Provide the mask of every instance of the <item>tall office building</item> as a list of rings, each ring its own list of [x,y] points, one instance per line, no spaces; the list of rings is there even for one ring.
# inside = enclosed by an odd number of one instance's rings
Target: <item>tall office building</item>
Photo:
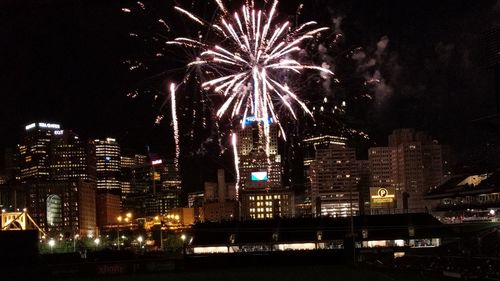
[[[357,184],[359,180],[358,173],[358,166],[355,155],[355,150],[342,144],[334,143],[327,143],[316,146],[316,152],[314,160],[310,163],[310,172],[312,207],[316,215],[347,216],[359,213],[359,206],[360,196]]]
[[[25,133],[21,142],[17,147],[19,157],[20,175],[20,180],[23,182],[38,180],[48,180],[50,177],[50,155],[52,138],[61,128],[60,124],[40,122],[34,123],[25,126]]]
[[[138,190],[133,189],[134,171],[135,167],[141,167],[147,165],[147,156],[137,154],[133,156],[121,156],[121,191],[122,199],[124,199],[128,196],[132,195],[138,192]]]
[[[155,159],[132,168],[131,191],[127,196],[124,202],[124,209],[133,210],[137,215],[148,216],[153,216],[166,214],[173,209],[180,206],[180,201],[181,183],[173,161],[162,159]],[[134,157],[137,159],[142,158]]]
[[[51,181],[26,184],[27,196],[27,208],[29,213],[38,225],[47,232],[51,234],[55,234],[64,233],[72,235],[77,234],[84,236],[96,234],[96,192],[94,183],[87,180],[80,180],[76,181]]]
[[[133,193],[132,188],[132,169],[136,166],[134,157],[124,156],[122,154],[121,159],[121,174],[120,178],[121,186],[121,195],[122,199],[124,199],[128,196]]]
[[[360,207],[360,211],[359,209],[360,214],[369,214],[370,212],[370,171],[369,160],[356,160],[358,180],[357,185],[360,196],[359,201]]]
[[[239,163],[239,170],[240,178],[239,185],[242,190],[246,188],[280,188],[282,185],[282,172],[281,157],[278,153],[278,125],[271,123],[270,126],[269,150],[267,155],[266,152],[265,142],[262,130],[259,122],[254,120],[253,117],[248,117],[245,121],[245,128],[240,129],[237,133],[237,147]],[[256,179],[257,175],[262,176],[261,180]]]
[[[75,181],[81,179],[85,180],[90,179],[88,167],[88,161],[86,143],[80,139],[78,135],[69,130],[59,130],[54,132],[54,133],[50,147],[50,180],[62,181],[66,180]]]
[[[171,159],[162,159],[162,165],[161,178],[162,176],[161,184],[163,189],[169,189],[180,190],[181,188],[181,182],[179,173],[175,163],[175,160]]]
[[[93,174],[96,180],[98,189],[104,189],[121,190],[121,184],[120,180],[121,174],[121,158],[120,147],[115,138],[107,138],[102,140],[98,139],[92,140],[90,142],[90,151],[89,155],[92,169],[94,169]]]
[[[281,156],[278,152],[278,133],[279,129],[277,124],[270,122],[269,135],[269,141],[267,145],[263,131],[262,120],[257,120],[253,117],[247,117],[245,121],[245,127],[240,129],[237,133],[238,138],[237,147],[239,163],[239,185],[240,189],[239,198],[241,202],[241,217],[245,219],[267,219],[277,217],[288,217],[293,216],[294,209],[293,208],[294,201],[293,193],[290,189],[283,186],[282,181],[282,165]]]
[[[398,162],[397,153],[398,151],[396,147],[371,147],[368,152],[369,157],[370,181],[370,185],[376,187],[391,187],[396,188],[398,181]]]
[[[371,209],[378,212],[395,208],[404,211],[423,211],[426,207],[423,197],[424,193],[430,188],[437,185],[443,181],[444,177],[444,153],[441,145],[426,134],[412,129],[396,129],[388,138],[389,147],[374,147],[369,149],[370,182],[371,190],[371,197],[378,199],[375,201],[371,200]],[[394,196],[393,200],[378,198],[376,193],[383,188],[390,196]]]
[[[62,129],[60,124],[40,122],[36,122],[25,126],[25,134],[21,142],[17,147],[16,159],[18,163],[13,166],[19,166],[19,178],[21,182],[20,189],[25,195],[25,205],[33,218],[46,232],[78,234],[84,235],[95,234],[95,183],[90,176],[86,146],[74,132]]]
[[[304,153],[303,163],[304,169],[304,173],[306,192],[310,194],[311,181],[310,170],[310,165],[315,158],[316,152],[317,147],[323,147],[329,145],[329,144],[334,145],[346,146],[347,139],[343,137],[328,135],[320,135],[306,138],[302,141],[303,145]]]

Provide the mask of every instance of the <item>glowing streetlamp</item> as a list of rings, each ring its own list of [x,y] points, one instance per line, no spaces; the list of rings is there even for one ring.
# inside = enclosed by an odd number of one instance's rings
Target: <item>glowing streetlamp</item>
[[[120,225],[119,225],[118,225],[117,230],[117,249],[120,250],[120,236],[119,231]],[[119,224],[121,223],[123,218],[121,217],[123,216],[118,216],[117,219],[118,223]]]
[[[131,212],[129,212],[122,216],[121,215],[117,217],[118,224],[117,229],[117,249],[120,250],[120,235],[119,231],[122,222],[128,223],[132,221],[132,216],[133,216]]]
[[[74,236],[73,243],[73,251],[76,252],[76,241],[79,237],[79,234],[75,234]]]
[[[139,243],[139,248],[142,252],[142,247],[143,237],[141,236],[140,235],[137,239],[137,240]]]
[[[55,240],[51,238],[48,242],[49,247],[50,245],[51,253],[53,253],[53,249],[55,245]]]
[[[181,237],[180,237],[183,243],[183,254],[185,257],[186,253],[186,238],[187,238],[185,234],[182,234]]]
[[[98,238],[97,237],[94,241],[96,250],[97,250],[100,243],[100,239]]]
[[[159,223],[160,229],[159,228],[160,234],[160,249],[163,250],[163,238],[162,234],[163,230],[162,229],[163,223],[159,216],[158,215],[154,217],[154,220]]]

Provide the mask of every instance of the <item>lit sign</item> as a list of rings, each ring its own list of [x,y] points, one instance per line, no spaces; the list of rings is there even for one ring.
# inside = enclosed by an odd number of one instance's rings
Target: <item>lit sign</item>
[[[116,139],[112,138],[107,138],[106,141],[109,142],[116,142]]]
[[[38,123],[38,126],[41,128],[58,129],[60,129],[60,125],[59,124],[43,123]]]
[[[29,130],[35,127],[36,125],[36,123],[33,123],[28,125],[24,128],[27,130]]]
[[[162,164],[162,160],[160,158],[159,160],[155,160],[150,163],[153,165],[157,165]]]
[[[63,135],[64,131],[62,130],[57,130],[53,132],[55,133],[53,134],[58,135]]]
[[[251,181],[267,181],[268,179],[268,177],[267,172],[252,172],[251,175]]]
[[[380,204],[393,203],[395,199],[395,195],[394,192],[391,193],[388,188],[371,188],[371,198],[372,204]]]
[[[247,116],[244,123],[245,125],[249,125],[253,123],[253,122],[262,121],[265,119],[261,118],[257,118],[254,116]],[[271,119],[269,116],[268,123],[272,123],[272,118]]]

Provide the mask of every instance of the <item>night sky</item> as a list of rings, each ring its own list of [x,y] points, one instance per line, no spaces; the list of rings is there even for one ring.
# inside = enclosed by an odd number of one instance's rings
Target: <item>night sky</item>
[[[165,121],[155,126],[154,121],[160,109],[159,103],[146,94],[134,99],[126,97],[127,93],[151,81],[149,88],[162,90],[164,76],[154,79],[145,79],[150,73],[139,75],[130,72],[124,61],[146,53],[149,45],[136,43],[129,36],[130,32],[154,33],[143,16],[123,15],[121,7],[133,6],[135,1],[66,1],[33,0],[27,1],[3,0],[0,5],[0,135],[0,147],[15,146],[26,124],[35,121],[59,122],[67,129],[72,129],[85,137],[117,136],[125,152],[144,152],[146,145],[167,156],[173,155],[173,142],[167,111]],[[415,1],[345,0],[339,1],[309,0],[304,2],[303,18],[314,18],[323,25],[335,26],[333,19],[341,23],[336,27],[343,33],[346,48],[363,47],[363,52],[375,59],[375,66],[382,83],[373,89],[374,100],[365,113],[366,130],[371,136],[370,144],[386,145],[386,136],[393,129],[399,127],[414,127],[428,131],[442,142],[450,144],[463,163],[470,165],[490,163],[489,157],[499,154],[499,122],[495,119],[480,119],[497,113],[494,83],[494,77],[483,61],[484,47],[483,35],[492,26],[500,24],[500,1]],[[171,20],[178,16],[171,12],[172,1],[144,1],[147,7],[154,7],[154,15],[163,15]],[[278,8],[283,12],[293,14],[299,2],[282,0]],[[164,71],[178,67],[178,61],[163,58]],[[216,156],[208,155],[196,165],[203,165],[218,161]],[[360,72],[368,61],[353,61]],[[187,7],[192,2],[179,0],[180,5]],[[198,179],[204,179],[207,175],[199,174]],[[367,75],[375,75],[373,67]]]

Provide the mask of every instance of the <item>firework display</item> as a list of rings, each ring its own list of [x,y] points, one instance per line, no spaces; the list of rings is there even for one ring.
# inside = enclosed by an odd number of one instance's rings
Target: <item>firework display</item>
[[[264,136],[268,141],[270,121],[276,123],[280,128],[282,137],[286,139],[285,133],[280,122],[280,117],[275,107],[278,102],[286,107],[293,117],[297,118],[296,111],[298,107],[312,117],[312,113],[303,100],[287,85],[285,75],[289,73],[300,74],[306,69],[310,69],[333,75],[332,71],[323,67],[301,63],[295,57],[301,49],[299,45],[329,28],[327,27],[317,27],[317,23],[313,21],[307,22],[297,27],[293,27],[289,21],[277,22],[275,18],[277,10],[278,1],[273,1],[268,11],[256,9],[254,3],[247,3],[231,14],[221,1],[216,1],[221,14],[219,19],[212,23],[204,20],[181,7],[176,6],[175,10],[195,23],[208,28],[216,34],[217,40],[206,42],[197,38],[179,37],[166,43],[199,50],[199,54],[194,61],[190,62],[187,66],[209,69],[213,74],[210,80],[202,82],[202,87],[224,97],[224,101],[215,114],[219,118],[228,115],[231,119],[236,118],[244,121],[247,116],[252,116],[262,127]],[[245,122],[241,121],[241,126],[245,127]],[[268,152],[268,144],[265,151]]]

